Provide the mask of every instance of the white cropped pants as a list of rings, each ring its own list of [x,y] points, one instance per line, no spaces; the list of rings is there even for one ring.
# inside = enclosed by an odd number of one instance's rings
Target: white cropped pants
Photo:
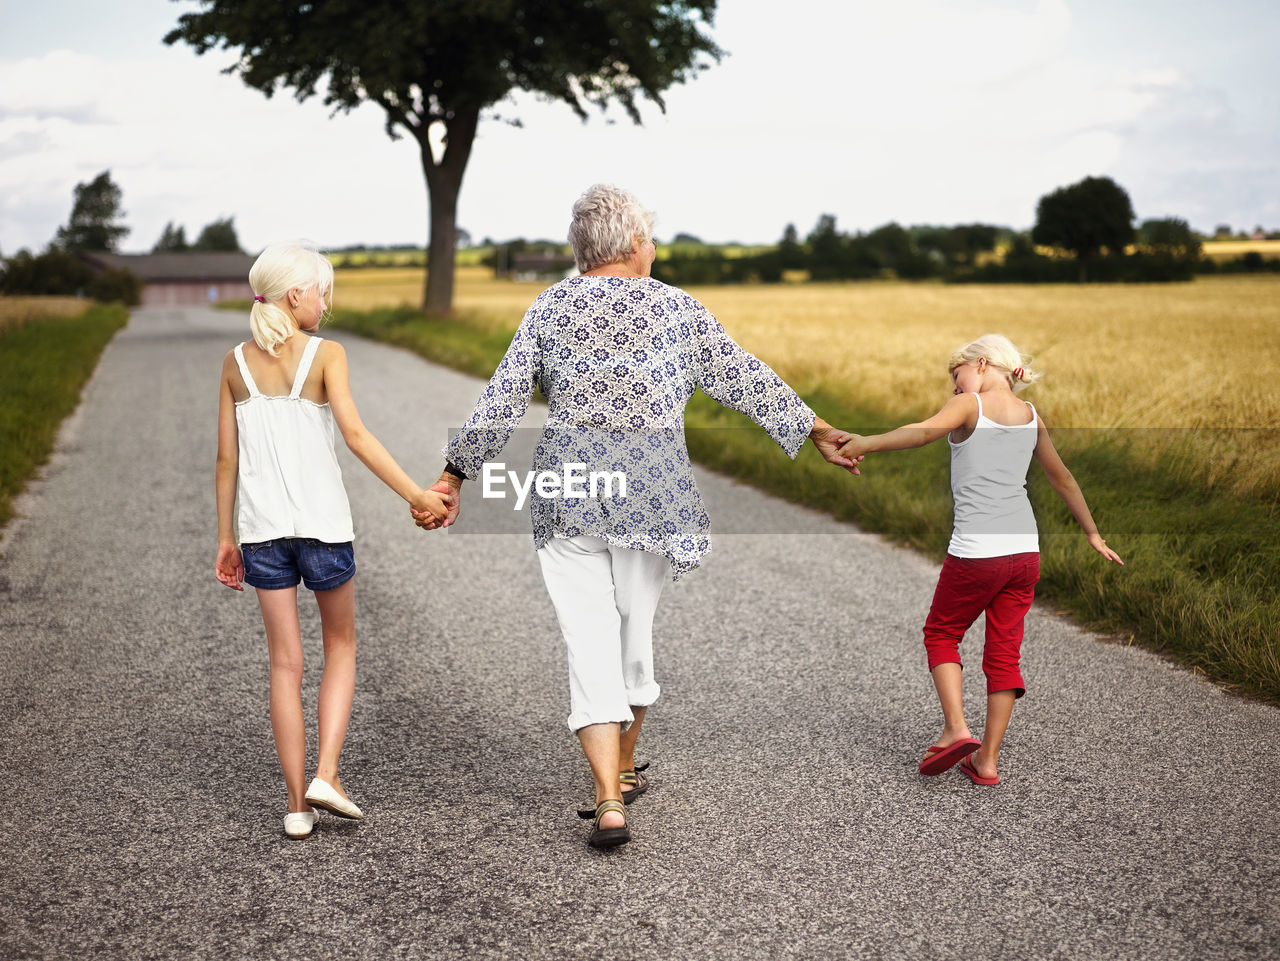
[[[570,685],[569,728],[574,731],[591,724],[618,722],[625,730],[634,719],[632,707],[646,707],[657,700],[661,689],[653,677],[652,623],[659,599],[670,574],[670,561],[662,555],[615,546],[598,537],[582,535],[568,539],[554,538],[537,552],[547,589],[555,608],[567,648]]]

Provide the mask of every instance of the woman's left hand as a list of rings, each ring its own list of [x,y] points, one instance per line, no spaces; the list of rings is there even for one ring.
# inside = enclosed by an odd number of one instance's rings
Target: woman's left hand
[[[854,435],[831,426],[820,418],[815,418],[809,437],[825,460],[832,464],[843,468],[856,475],[860,475],[858,464],[862,459],[862,454],[855,458],[844,457],[840,452],[840,447]]]

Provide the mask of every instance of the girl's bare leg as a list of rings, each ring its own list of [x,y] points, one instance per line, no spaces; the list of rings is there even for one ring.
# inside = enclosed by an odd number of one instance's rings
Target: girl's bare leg
[[[290,812],[304,812],[312,810],[304,799],[306,784],[305,774],[306,754],[305,730],[300,694],[303,671],[303,658],[297,609],[297,587],[273,590],[256,589],[268,640],[270,669],[270,714],[274,739],[288,793]]]
[[[1000,747],[1010,721],[1016,697],[1014,689],[989,693],[987,700],[987,712],[984,733],[981,747],[971,756],[970,760],[976,771],[984,777],[997,777],[997,766]]]
[[[944,717],[944,730],[934,743],[944,746],[972,736],[964,717],[962,694],[962,669],[959,663],[943,663],[937,665],[931,672]]]
[[[597,805],[607,799],[622,800],[619,781],[620,725],[615,722],[589,725],[579,729],[577,733],[593,774]],[[600,826],[603,829],[624,827],[625,819],[621,813],[612,810],[601,817]]]
[[[354,578],[337,588],[315,594],[321,617],[325,660],[318,701],[318,724],[319,752],[316,776],[327,782],[345,796],[338,774],[338,760],[344,742],[354,696],[356,649],[354,595]]]

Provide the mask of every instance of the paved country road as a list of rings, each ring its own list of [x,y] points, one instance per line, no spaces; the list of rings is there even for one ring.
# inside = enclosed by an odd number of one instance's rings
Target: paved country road
[[[568,683],[554,617],[527,534],[467,534],[467,512],[455,530],[427,535],[410,525],[403,503],[342,452],[357,527],[359,679],[342,780],[369,816],[359,825],[326,817],[303,843],[283,838],[284,793],[267,722],[266,646],[252,592],[237,596],[213,580],[216,375],[224,352],[247,332],[243,317],[208,310],[140,309],[107,350],[53,459],[4,536],[0,561],[0,958],[99,959],[703,958],[1226,959],[1280,957],[1280,710],[1237,699],[1143,651],[1106,642],[1039,608],[1030,615],[1024,651],[1029,685],[1006,742],[1000,788],[979,790],[956,772],[924,780],[914,766],[939,724],[919,637],[937,571],[930,561],[703,471],[699,480],[716,528],[746,530],[750,516],[769,516],[768,534],[722,534],[702,570],[668,589],[657,625],[657,666],[664,693],[645,726],[653,789],[630,810],[636,841],[609,854],[590,850],[573,809],[589,796],[589,781],[565,722]],[[366,422],[415,476],[434,478],[445,433],[469,411],[481,383],[339,332],[350,353],[354,392]],[[307,698],[314,705],[320,656],[314,604],[305,606]],[[973,670],[965,702],[980,727],[983,692]]]

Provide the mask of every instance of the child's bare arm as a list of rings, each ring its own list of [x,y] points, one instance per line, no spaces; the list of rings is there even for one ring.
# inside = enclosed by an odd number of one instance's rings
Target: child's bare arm
[[[218,441],[215,474],[215,494],[218,530],[218,551],[214,573],[223,584],[237,590],[242,590],[243,562],[235,534],[233,517],[238,475],[238,431],[230,379],[236,367],[233,354],[229,352],[224,360],[219,390]]]
[[[1062,499],[1086,535],[1091,547],[1107,559],[1122,565],[1123,561],[1106,543],[1100,534],[1078,484],[1056,450],[1044,421],[1040,418],[1034,455],[1041,465],[1052,488]]]
[[[871,452],[908,449],[922,447],[962,426],[975,427],[978,414],[978,403],[975,395],[966,393],[955,396],[936,414],[922,422],[905,425],[883,434],[867,436],[855,435],[839,449],[840,455],[852,459]]]
[[[431,512],[436,514],[436,505],[429,500],[424,500],[422,487],[411,479],[374,435],[363,425],[350,390],[348,368],[345,350],[335,342],[327,341],[319,347],[323,354],[323,379],[326,395],[338,427],[348,447],[369,469],[376,476],[411,505],[433,508]],[[442,507],[439,516],[445,516]]]

